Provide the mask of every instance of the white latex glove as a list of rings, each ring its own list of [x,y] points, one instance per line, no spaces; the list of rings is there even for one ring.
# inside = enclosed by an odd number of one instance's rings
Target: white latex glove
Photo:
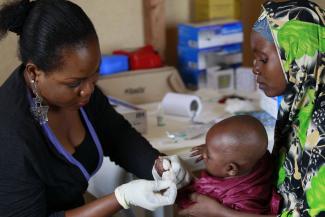
[[[120,204],[124,209],[128,209],[132,205],[139,206],[152,211],[160,207],[168,205],[174,204],[177,194],[177,189],[175,183],[168,180],[156,181],[151,181],[145,180],[139,179],[141,180],[135,180],[128,183],[120,186],[115,189],[115,195],[117,199]]]
[[[152,169],[152,174],[155,180],[170,180],[177,184],[177,189],[179,189],[189,184],[191,180],[191,176],[187,169],[183,167],[179,158],[176,154],[171,156],[162,156],[159,158],[163,159],[163,167],[165,171],[165,172],[162,173],[162,176],[159,175],[154,165]]]

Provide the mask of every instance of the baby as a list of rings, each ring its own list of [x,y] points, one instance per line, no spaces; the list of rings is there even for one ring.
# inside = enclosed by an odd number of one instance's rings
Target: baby
[[[272,183],[273,167],[270,154],[267,150],[267,145],[268,141],[266,132],[262,124],[256,118],[246,115],[240,115],[228,118],[214,125],[208,132],[206,138],[206,144],[202,151],[202,155],[206,168],[201,174],[199,178],[195,180],[188,186],[180,191],[178,195],[178,205],[182,208],[186,208],[194,203],[188,199],[190,193],[196,192],[214,198],[224,205],[233,209],[258,214],[277,214],[279,208],[280,196],[275,193]]]

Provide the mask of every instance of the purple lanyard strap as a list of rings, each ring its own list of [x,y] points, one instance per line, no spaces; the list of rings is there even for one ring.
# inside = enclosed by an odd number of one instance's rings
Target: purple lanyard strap
[[[98,151],[99,157],[99,161],[96,170],[90,175],[82,164],[71,155],[67,150],[63,148],[63,146],[58,140],[50,128],[48,124],[48,123],[41,125],[46,134],[50,140],[52,144],[60,154],[64,156],[70,163],[76,166],[80,169],[87,181],[98,171],[102,164],[103,160],[103,152],[101,144],[95,131],[91,123],[88,118],[86,113],[82,107],[80,110],[89,131],[93,140],[96,145]]]
[[[65,150],[63,146],[58,140],[51,129],[50,128],[47,122],[44,124],[40,124],[45,132],[48,138],[50,139],[51,143],[60,154],[64,156],[64,158],[70,162],[72,164],[76,166],[80,169],[87,181],[99,170],[102,164],[103,160],[103,152],[102,147],[94,128],[89,120],[87,115],[83,108],[80,108],[81,113],[93,140],[96,145],[98,151],[99,157],[99,161],[97,167],[94,172],[90,175],[83,165],[77,160],[66,150]],[[30,102],[31,103],[32,102],[32,98],[31,94],[28,89],[27,91],[27,95]]]

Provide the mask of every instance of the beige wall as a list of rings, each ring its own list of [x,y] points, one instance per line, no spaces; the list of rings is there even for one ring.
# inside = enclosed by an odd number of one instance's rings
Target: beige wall
[[[321,7],[324,9],[325,7],[325,1],[323,0],[314,0],[314,2],[315,2]]]
[[[166,49],[166,61],[168,64],[175,65],[177,62],[177,23],[183,22],[187,22],[191,21],[192,13],[193,13],[192,2],[195,0],[166,0],[166,32],[167,36]],[[244,39],[245,41],[243,46],[244,52],[244,65],[248,66],[252,64],[252,55],[250,47],[250,35],[251,27],[258,16],[260,12],[260,5],[266,0],[241,0],[242,9],[241,7],[242,20],[244,24]],[[323,8],[325,8],[325,0],[312,0]]]
[[[93,1],[85,0],[72,0],[82,7],[93,22],[98,33],[102,52],[106,53],[118,48],[129,48],[142,46],[144,43],[144,32],[142,12],[142,0],[91,0]],[[9,33],[7,37],[0,42],[0,86],[7,77],[8,77],[10,73],[19,63],[16,53],[17,47],[17,38],[15,34]],[[0,0],[0,3],[7,2],[4,0]]]
[[[83,8],[92,20],[97,30],[100,40],[101,48],[103,53],[106,53],[118,48],[126,48],[142,46],[144,43],[143,11],[142,0],[86,0],[72,0]],[[177,28],[177,23],[190,21],[192,11],[191,4],[193,0],[166,0],[166,32],[167,36],[166,51],[166,62],[169,64],[176,64]],[[16,45],[17,37],[10,32],[8,36],[0,42],[0,85],[8,76],[11,71],[17,66],[19,62],[16,57]],[[314,0],[320,5],[325,8],[325,0]],[[242,2],[251,2],[251,0],[242,0]],[[0,3],[7,2],[4,0],[0,0]],[[258,2],[260,0],[254,0]]]
[[[10,72],[17,66],[18,66],[19,62],[16,56],[16,51],[17,47],[16,44],[17,38],[14,34],[10,33],[7,37],[0,42],[0,85],[2,84],[4,80],[8,77]]]
[[[110,52],[115,49],[124,48],[129,48],[142,46],[144,43],[144,34],[142,0],[91,0],[93,1],[85,0],[72,0],[77,4],[82,7],[93,22],[95,26],[99,36],[101,47],[103,53]]]

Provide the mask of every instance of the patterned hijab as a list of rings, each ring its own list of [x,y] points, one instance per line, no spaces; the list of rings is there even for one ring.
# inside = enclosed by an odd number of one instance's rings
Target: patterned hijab
[[[312,2],[305,0],[292,0],[285,2],[266,2],[263,6],[263,11],[259,19],[260,21],[266,18],[273,37],[288,85],[287,90],[283,96],[276,125],[275,138],[275,153],[279,161],[278,186],[279,191],[284,198],[283,215],[313,216],[325,214],[325,188],[324,184],[325,176],[325,107],[325,18],[324,10]]]

